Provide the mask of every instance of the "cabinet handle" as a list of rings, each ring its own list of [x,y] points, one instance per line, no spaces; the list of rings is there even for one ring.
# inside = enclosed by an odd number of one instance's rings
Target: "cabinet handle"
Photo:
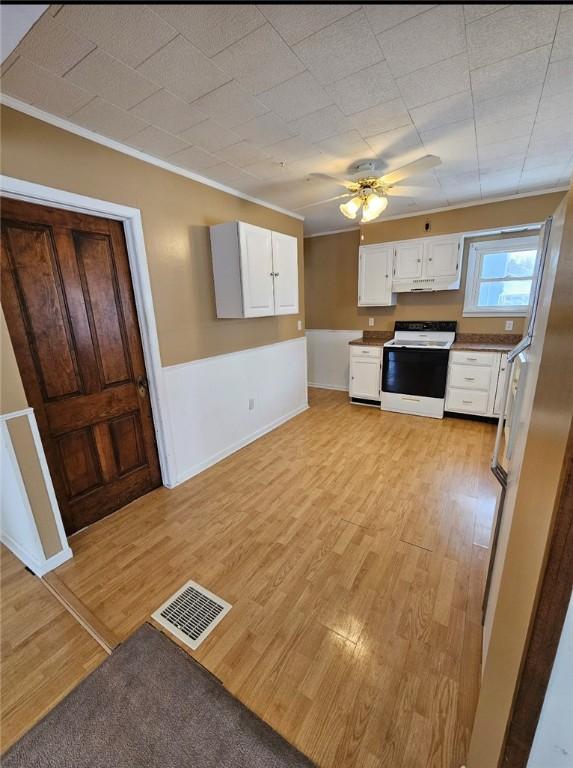
[[[474,381],[475,379],[475,377],[464,377],[466,381]]]
[[[473,401],[469,400],[462,400],[462,403],[465,404],[473,404]]]
[[[478,359],[475,357],[467,357],[466,359],[469,361],[475,361]]]
[[[431,258],[430,256],[428,260],[431,262],[432,260],[432,256]]]
[[[361,353],[364,354],[369,354],[369,350],[362,350]]]
[[[274,274],[275,277],[278,277],[279,275],[278,271],[277,273],[276,271]]]
[[[420,398],[402,396],[401,399],[403,400],[415,402],[420,402]]]

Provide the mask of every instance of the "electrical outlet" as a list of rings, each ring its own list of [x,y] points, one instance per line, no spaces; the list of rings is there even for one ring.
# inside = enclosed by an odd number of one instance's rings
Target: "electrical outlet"
[[[249,401],[249,409],[250,411],[254,410],[255,405],[255,401],[254,398],[250,398]]]
[[[298,320],[297,323],[297,327],[298,331],[302,331],[302,320]]]
[[[513,321],[511,320],[507,320],[505,323],[505,329],[506,331],[513,330]]]
[[[373,317],[369,317],[368,320],[368,324],[370,327],[374,326],[374,322],[375,322]]]

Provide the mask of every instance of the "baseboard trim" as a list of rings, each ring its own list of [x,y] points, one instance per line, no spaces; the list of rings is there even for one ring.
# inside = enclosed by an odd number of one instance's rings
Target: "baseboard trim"
[[[243,439],[220,451],[210,457],[204,461],[193,466],[188,470],[178,475],[175,485],[169,487],[174,487],[188,480],[197,475],[231,455],[259,438],[272,431],[293,418],[307,410],[309,406],[307,402],[292,411],[250,434]]]
[[[348,392],[348,388],[340,386],[323,384],[314,382],[308,382],[308,387],[340,391]]]

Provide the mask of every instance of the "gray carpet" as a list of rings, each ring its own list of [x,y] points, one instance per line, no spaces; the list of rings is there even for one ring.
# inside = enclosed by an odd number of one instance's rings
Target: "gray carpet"
[[[2,757],[2,768],[304,768],[314,765],[234,698],[212,677],[172,642],[149,625],[144,625]]]

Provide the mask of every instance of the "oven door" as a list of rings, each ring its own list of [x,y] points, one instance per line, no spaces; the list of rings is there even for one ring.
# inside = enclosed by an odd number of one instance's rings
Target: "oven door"
[[[382,390],[385,392],[443,399],[445,394],[449,354],[448,350],[396,347],[384,347],[383,359]]]

